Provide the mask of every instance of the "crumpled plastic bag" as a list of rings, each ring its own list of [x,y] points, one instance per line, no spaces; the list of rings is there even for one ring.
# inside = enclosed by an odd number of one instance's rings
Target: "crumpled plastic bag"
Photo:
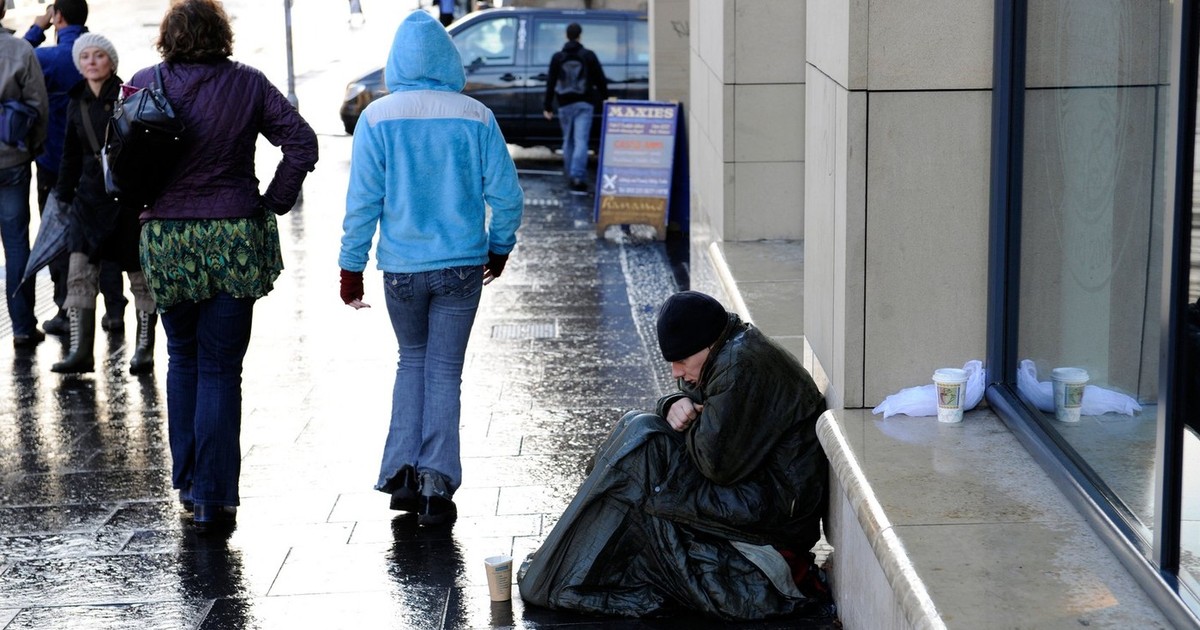
[[[1085,386],[1082,404],[1080,408],[1080,414],[1093,416],[1108,413],[1118,413],[1131,416],[1143,408],[1131,397],[1116,391],[1089,384]],[[1029,402],[1043,412],[1054,413],[1053,386],[1052,381],[1038,381],[1036,365],[1032,360],[1026,359],[1020,362],[1017,375],[1018,392]]]
[[[885,419],[893,415],[902,414],[912,417],[937,415],[936,385],[932,383],[925,385],[906,388],[889,396],[879,405],[872,410],[874,414],[882,413]],[[983,397],[986,384],[985,371],[980,360],[970,360],[962,368],[969,373],[963,403],[964,411],[972,409],[979,404]]]

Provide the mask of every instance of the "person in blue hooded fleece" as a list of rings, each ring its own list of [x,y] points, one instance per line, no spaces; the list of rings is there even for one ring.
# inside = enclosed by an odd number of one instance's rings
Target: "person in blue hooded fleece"
[[[383,272],[385,301],[400,350],[390,420],[376,489],[390,495],[390,509],[416,513],[420,526],[451,525],[458,515],[452,496],[461,483],[459,427],[462,368],[483,285],[500,276],[515,244],[523,210],[523,197],[515,167],[493,113],[481,103],[460,93],[466,83],[461,58],[443,26],[425,11],[412,12],[398,27],[384,73],[390,94],[371,103],[361,115],[355,128],[340,257],[342,302],[356,309],[364,308],[363,272],[378,228],[377,265]]]

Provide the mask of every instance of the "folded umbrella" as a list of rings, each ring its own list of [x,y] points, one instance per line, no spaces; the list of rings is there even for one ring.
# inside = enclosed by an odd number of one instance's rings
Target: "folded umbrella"
[[[14,294],[22,285],[50,262],[68,249],[68,208],[59,203],[56,193],[51,190],[41,216],[41,222],[25,268],[22,280],[14,290]]]

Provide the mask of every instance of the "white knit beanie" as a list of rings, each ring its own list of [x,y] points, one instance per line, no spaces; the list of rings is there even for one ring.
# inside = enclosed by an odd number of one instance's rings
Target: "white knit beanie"
[[[112,61],[112,68],[114,75],[117,71],[118,61],[117,51],[111,42],[105,37],[97,33],[87,32],[79,36],[75,41],[72,50],[73,60],[77,69],[82,73],[82,67],[80,61],[81,54],[88,48],[98,48],[105,51]]]

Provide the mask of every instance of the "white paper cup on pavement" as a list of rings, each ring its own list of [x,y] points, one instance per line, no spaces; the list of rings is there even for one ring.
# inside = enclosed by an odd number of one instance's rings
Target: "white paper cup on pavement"
[[[485,566],[487,573],[487,579],[490,597],[492,601],[507,601],[511,599],[512,574],[512,557],[504,555],[490,557],[485,559]]]
[[[1087,371],[1081,368],[1071,367],[1053,368],[1051,373],[1056,420],[1069,423],[1079,422],[1084,391],[1089,378]]]
[[[935,385],[937,402],[938,420],[944,423],[957,423],[963,420],[963,401],[968,375],[965,370],[954,368],[944,368],[936,370],[932,378]]]

